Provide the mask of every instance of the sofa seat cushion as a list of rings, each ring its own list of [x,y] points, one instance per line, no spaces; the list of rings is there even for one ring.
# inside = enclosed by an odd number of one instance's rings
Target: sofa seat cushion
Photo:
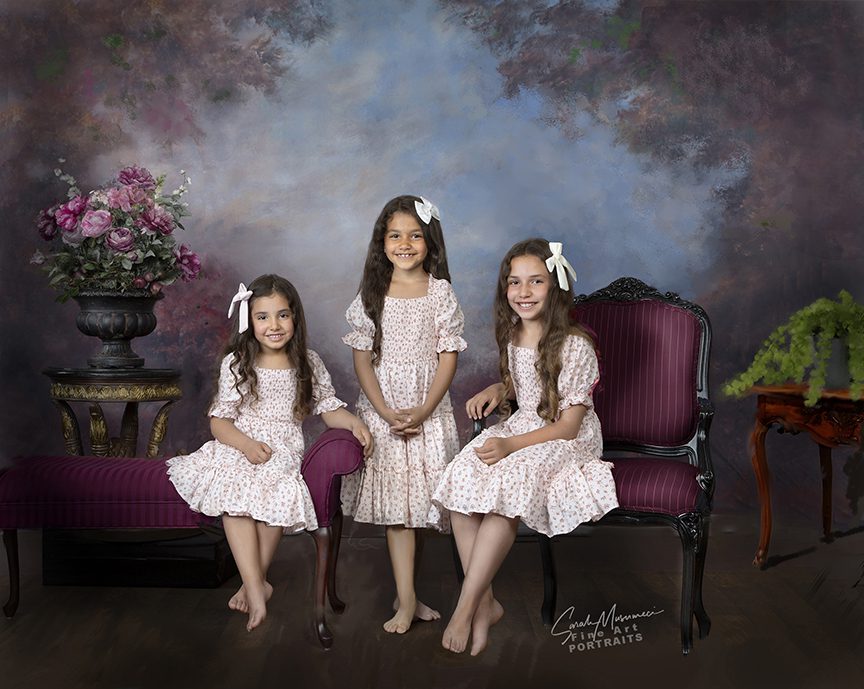
[[[637,458],[616,458],[609,460],[615,463],[613,472],[620,509],[664,514],[676,516],[689,512],[697,511],[697,502],[702,491],[696,480],[699,469],[683,460],[653,457],[641,457]]]
[[[191,510],[177,493],[167,476],[164,459],[75,456],[33,456],[18,459],[0,475],[0,529],[53,527],[74,528],[149,528],[194,527],[213,520]]]

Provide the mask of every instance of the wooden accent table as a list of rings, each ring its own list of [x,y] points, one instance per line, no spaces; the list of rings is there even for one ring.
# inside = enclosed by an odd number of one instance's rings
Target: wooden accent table
[[[149,437],[146,457],[156,457],[167,429],[168,414],[171,408],[182,396],[180,385],[180,371],[172,369],[146,369],[47,368],[44,372],[51,380],[51,398],[60,411],[66,451],[71,455],[84,455],[78,419],[69,402],[86,402],[90,404],[90,454],[100,456],[137,457],[138,425],[138,404],[144,402],[163,402],[154,419]],[[110,438],[101,402],[126,402],[119,438]]]
[[[807,407],[803,402],[808,386],[788,384],[781,386],[754,386],[752,392],[758,394],[755,424],[751,437],[752,449],[752,462],[757,481],[761,508],[761,523],[760,538],[753,564],[761,568],[765,566],[772,528],[770,481],[765,448],[765,436],[772,425],[779,424],[779,432],[798,433],[805,430],[819,447],[822,478],[822,515],[824,539],[830,542],[832,514],[832,476],[831,449],[840,445],[857,444],[861,439],[861,428],[864,423],[864,400],[851,400],[848,390],[825,390],[815,406]]]

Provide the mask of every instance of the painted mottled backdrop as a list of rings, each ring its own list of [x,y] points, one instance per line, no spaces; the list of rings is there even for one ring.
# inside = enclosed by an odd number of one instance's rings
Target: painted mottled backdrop
[[[719,384],[746,364],[761,341],[791,310],[845,287],[861,300],[864,131],[864,5],[839,2],[684,2],[593,0],[562,2],[277,0],[137,1],[8,0],[0,6],[0,64],[4,86],[0,102],[0,199],[5,237],[2,247],[0,443],[3,463],[17,453],[62,452],[59,418],[48,400],[44,366],[82,365],[97,343],[76,332],[74,303],[58,304],[29,257],[41,244],[33,219],[66,192],[52,172],[59,157],[86,190],[105,182],[122,166],[137,162],[177,183],[181,167],[191,175],[190,218],[182,239],[204,258],[204,279],[171,287],[158,307],[158,332],[135,343],[150,365],[183,368],[185,398],[173,414],[167,447],[192,449],[204,441],[213,364],[228,332],[225,311],[238,282],[272,270],[290,277],[304,296],[313,345],[324,355],[343,397],[356,396],[342,313],[356,290],[373,220],[386,200],[399,193],[423,193],[441,207],[455,289],[465,309],[470,349],[461,358],[453,393],[457,405],[492,378],[495,362],[489,310],[496,263],[514,241],[536,233],[561,240],[579,275],[578,291],[589,292],[627,274],[704,304],[716,331],[711,380],[718,410],[712,436],[720,510],[751,511],[757,501],[746,447],[754,402],[721,399]],[[816,451],[802,439],[771,439],[782,511],[818,519]],[[858,459],[840,452],[837,492],[861,493]],[[858,519],[837,500],[842,520]]]

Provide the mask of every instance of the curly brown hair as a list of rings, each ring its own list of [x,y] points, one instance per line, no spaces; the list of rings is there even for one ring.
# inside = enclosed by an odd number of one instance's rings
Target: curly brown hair
[[[388,223],[395,213],[400,212],[410,215],[417,220],[422,230],[427,249],[427,254],[423,263],[423,269],[434,277],[450,281],[450,277],[443,234],[440,221],[431,216],[429,223],[425,223],[416,212],[415,202],[421,202],[420,197],[412,195],[403,195],[394,198],[387,202],[377,218],[369,244],[362,277],[358,291],[361,295],[365,311],[372,321],[375,328],[372,350],[372,363],[378,363],[381,351],[381,331],[380,324],[386,295],[390,285],[393,271],[393,265],[384,253],[384,240]]]
[[[254,299],[279,294],[287,300],[292,313],[294,332],[285,349],[286,354],[296,370],[296,393],[293,411],[295,418],[300,422],[312,409],[313,374],[306,347],[307,330],[302,302],[296,289],[287,279],[274,274],[267,274],[256,278],[247,288],[253,293],[247,303],[240,302],[239,307],[248,309],[251,315]],[[260,347],[251,324],[243,333],[238,333],[236,325],[222,356],[233,354],[230,369],[234,377],[234,384],[243,399],[248,395],[254,400],[258,399],[257,383],[258,379],[254,366]]]
[[[542,315],[543,330],[538,345],[538,356],[534,366],[540,378],[542,391],[537,410],[538,416],[551,423],[557,419],[559,402],[558,379],[562,367],[561,352],[566,337],[573,333],[591,339],[582,329],[571,323],[570,314],[574,296],[571,289],[560,289],[553,274]],[[543,262],[552,255],[547,239],[533,238],[516,243],[507,253],[500,265],[494,305],[495,336],[499,349],[499,366],[501,379],[509,396],[513,391],[512,377],[509,370],[508,345],[512,340],[520,320],[508,302],[507,293],[512,259],[523,256],[535,256]],[[509,414],[509,406],[505,401],[501,406],[502,414]]]

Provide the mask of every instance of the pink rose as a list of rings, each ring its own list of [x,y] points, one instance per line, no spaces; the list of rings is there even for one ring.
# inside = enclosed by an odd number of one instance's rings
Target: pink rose
[[[84,216],[81,222],[81,234],[85,237],[98,237],[108,231],[111,227],[112,220],[110,212],[106,210],[97,210],[93,211],[88,211]]]
[[[160,293],[163,287],[162,283],[156,282],[155,282],[150,285],[150,290],[152,294],[156,294]]]
[[[172,215],[161,206],[156,206],[151,209],[144,210],[139,219],[139,226],[148,231],[161,233],[163,235],[169,235],[173,232],[174,226],[174,220]]]
[[[117,180],[120,184],[138,186],[144,189],[150,190],[154,190],[156,186],[155,180],[150,172],[146,168],[138,167],[137,164],[121,169],[118,175]]]
[[[135,186],[122,186],[109,189],[107,193],[107,201],[109,208],[118,208],[128,213],[131,212],[134,205],[141,205],[148,208],[152,205],[152,201],[146,189]]]
[[[87,199],[81,196],[77,196],[65,204],[61,205],[55,212],[55,219],[58,226],[69,232],[74,231],[80,215],[87,208]]]
[[[128,228],[122,227],[111,230],[107,235],[105,241],[108,246],[115,251],[120,252],[126,252],[133,248],[134,244],[134,234]]]
[[[179,249],[175,250],[175,255],[182,271],[181,278],[184,282],[190,282],[197,277],[201,269],[201,263],[198,256],[184,245],[180,245]]]

